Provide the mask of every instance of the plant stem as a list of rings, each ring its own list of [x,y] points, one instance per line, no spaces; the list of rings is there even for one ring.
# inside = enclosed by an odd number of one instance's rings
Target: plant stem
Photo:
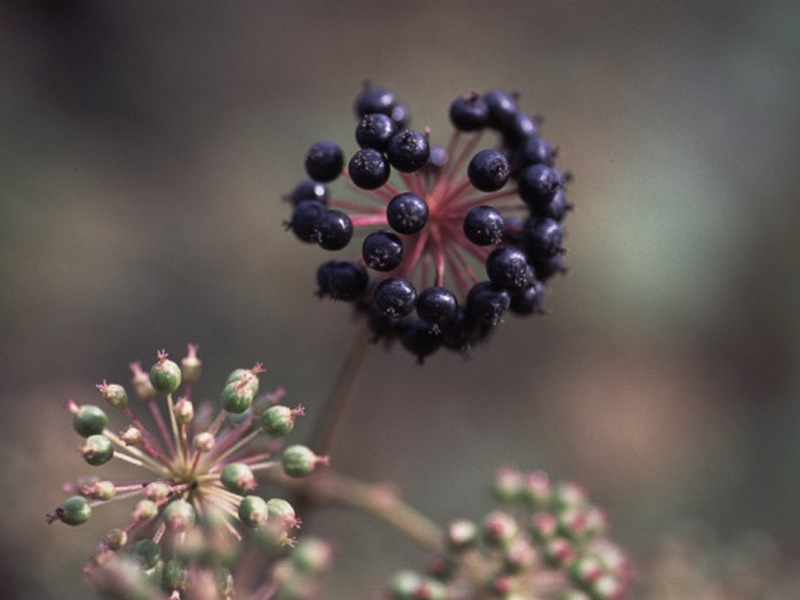
[[[292,489],[302,497],[310,497],[316,503],[329,502],[343,505],[371,515],[388,524],[421,546],[433,552],[442,552],[444,548],[444,533],[437,525],[421,513],[403,501],[390,484],[369,484],[344,475],[326,467],[309,478],[299,480],[291,479],[277,472],[268,475],[281,485]]]
[[[366,326],[355,341],[337,377],[334,387],[324,403],[321,415],[312,432],[308,445],[317,453],[321,455],[329,454],[335,443],[341,428],[345,413],[352,402],[354,395],[355,385],[369,345],[371,334]]]

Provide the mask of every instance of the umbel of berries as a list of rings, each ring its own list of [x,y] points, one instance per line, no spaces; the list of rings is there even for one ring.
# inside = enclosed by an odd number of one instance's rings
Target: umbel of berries
[[[355,101],[355,150],[348,158],[340,145],[327,139],[311,144],[304,161],[307,178],[299,182],[288,196],[293,213],[285,225],[301,240],[329,251],[349,250],[350,255],[330,257],[317,270],[318,296],[352,303],[365,316],[376,338],[395,339],[420,360],[441,347],[464,353],[491,333],[509,312],[523,316],[541,313],[546,289],[552,276],[564,271],[563,221],[571,207],[564,194],[568,177],[555,166],[556,150],[539,133],[539,122],[519,108],[516,95],[495,90],[459,96],[448,107],[453,131],[443,147],[431,144],[429,131],[410,128],[409,110],[391,91],[367,83]],[[331,183],[346,180],[335,192]]]

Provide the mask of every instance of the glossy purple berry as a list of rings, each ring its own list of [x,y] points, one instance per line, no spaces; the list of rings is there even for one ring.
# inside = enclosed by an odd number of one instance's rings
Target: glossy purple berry
[[[408,279],[401,277],[390,277],[380,282],[376,287],[374,293],[374,302],[380,313],[387,317],[394,318],[399,318],[408,315],[414,310],[417,298],[417,294],[413,285]]]
[[[353,183],[361,189],[370,190],[378,188],[385,184],[390,175],[390,166],[383,154],[374,148],[362,148],[353,155],[348,165],[348,174]]]
[[[473,186],[479,190],[485,192],[489,192],[496,191],[503,187],[510,177],[510,167],[507,159],[501,152],[491,149],[486,149],[479,152],[472,158],[468,166],[468,177]]]
[[[501,213],[493,207],[486,205],[479,205],[471,209],[465,217],[463,225],[463,230],[468,240],[477,245],[484,246],[499,243],[503,237],[504,223],[504,219]]]
[[[321,202],[316,200],[306,200],[298,203],[294,208],[291,219],[286,224],[288,228],[292,230],[296,237],[301,240],[308,243],[315,243],[318,239],[318,225],[320,217],[327,209],[325,205]]]
[[[483,98],[487,105],[488,109],[490,126],[496,129],[502,129],[503,126],[509,124],[514,118],[518,110],[515,98],[510,94],[497,90],[493,90],[486,93]]]
[[[418,232],[424,228],[428,221],[429,215],[428,205],[422,197],[414,193],[406,192],[397,195],[391,200],[387,206],[386,213],[388,224],[397,232],[402,234],[411,235]]]
[[[521,289],[530,282],[529,267],[525,253],[515,247],[503,246],[493,250],[486,260],[486,270],[490,280],[501,287],[512,290]]]
[[[424,321],[432,325],[441,326],[447,325],[455,319],[458,307],[458,303],[454,294],[446,288],[441,286],[434,286],[423,289],[418,296],[416,307],[418,316]]]
[[[432,354],[442,346],[442,339],[426,324],[419,321],[411,321],[401,334],[400,341],[404,348],[416,357],[419,364],[423,364],[424,358]]]
[[[393,106],[389,114],[396,126],[397,130],[407,129],[411,120],[411,113],[407,105],[399,102],[394,106]]]
[[[541,259],[555,256],[564,253],[563,240],[564,233],[561,227],[555,220],[546,218],[532,218],[527,222],[525,227],[526,249],[529,255],[534,258]]]
[[[392,109],[397,105],[397,99],[393,93],[385,88],[373,86],[367,81],[362,91],[356,99],[354,106],[356,116],[361,117],[368,114],[379,113],[391,116]]]
[[[478,131],[484,128],[488,125],[489,115],[489,110],[488,105],[484,98],[474,92],[458,98],[451,104],[449,113],[450,119],[455,128],[461,131],[466,132]]]
[[[344,164],[344,156],[339,146],[332,142],[326,141],[319,141],[312,145],[307,153],[305,161],[306,172],[310,178],[319,182],[326,183],[334,180],[341,174]]]
[[[427,136],[419,131],[406,129],[393,136],[389,141],[386,150],[390,164],[399,171],[404,172],[412,172],[420,169],[427,163],[430,153],[430,149]]]
[[[533,283],[511,294],[509,310],[517,315],[544,314],[543,306],[545,289],[541,283]]]
[[[369,277],[364,267],[356,262],[339,259],[334,259],[321,264],[317,271],[318,295],[321,297],[330,296],[333,300],[354,301],[361,297],[366,290],[369,282]]]
[[[328,192],[326,187],[323,183],[309,179],[306,179],[297,184],[287,198],[292,204],[296,205],[305,200],[316,200],[326,205],[328,198]]]
[[[526,140],[536,135],[538,128],[535,119],[523,112],[517,111],[509,120],[500,127],[501,132],[505,142],[509,147],[516,148]]]
[[[362,256],[366,265],[375,270],[384,272],[393,270],[398,267],[402,260],[403,256],[403,242],[397,235],[389,231],[384,230],[380,230],[368,234],[364,240],[362,246]]]
[[[342,211],[331,209],[327,209],[320,214],[317,220],[316,227],[317,236],[316,240],[321,247],[327,250],[338,250],[347,246],[351,239],[353,234],[353,225],[351,220],[347,214]]]
[[[397,133],[397,126],[390,116],[379,113],[373,113],[364,115],[358,125],[355,134],[356,140],[360,147],[365,148],[372,148],[381,151],[385,149],[389,141]]]
[[[545,164],[534,164],[524,169],[521,173],[518,181],[519,195],[525,203],[532,207],[540,207],[547,204],[553,200],[556,192],[563,186],[563,178],[558,170]]]
[[[526,139],[519,147],[517,154],[517,159],[521,168],[524,168],[534,164],[544,164],[549,166],[553,166],[555,161],[556,152],[552,145],[545,139],[537,136],[533,136]]]
[[[467,307],[471,316],[481,323],[493,326],[496,326],[502,319],[503,315],[510,305],[510,297],[508,292],[502,287],[490,281],[476,283],[470,290],[467,297]]]

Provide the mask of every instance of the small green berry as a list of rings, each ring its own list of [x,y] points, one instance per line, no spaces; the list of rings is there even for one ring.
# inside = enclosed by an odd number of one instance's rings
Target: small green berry
[[[245,412],[252,404],[259,387],[259,380],[257,374],[252,371],[250,371],[240,369],[231,374],[226,385],[223,390],[222,395],[222,405],[223,409],[230,413],[239,414]]]
[[[185,500],[181,499],[176,499],[169,503],[163,510],[163,520],[172,531],[179,532],[183,532],[190,528],[195,524],[196,518],[196,512],[193,506]]]
[[[56,511],[56,516],[63,522],[68,525],[75,526],[85,523],[90,517],[92,513],[91,507],[87,499],[82,496],[73,496],[63,501],[61,505]]]
[[[107,425],[108,421],[107,417],[103,410],[96,406],[92,405],[85,405],[78,408],[73,420],[73,426],[76,432],[83,437],[87,437],[98,434],[101,434]]]
[[[170,492],[170,486],[166,483],[162,481],[154,481],[149,483],[144,487],[143,492],[144,497],[155,502],[167,498]]]
[[[312,473],[318,464],[327,464],[328,460],[327,457],[321,457],[315,454],[311,449],[306,446],[297,444],[287,447],[283,452],[281,460],[284,473],[290,477],[304,477]]]
[[[93,499],[107,501],[113,498],[116,494],[116,487],[114,483],[110,481],[104,480],[102,481],[96,481],[89,485],[84,486],[81,491],[83,495]]]
[[[79,450],[80,453],[86,462],[93,466],[99,466],[106,463],[113,458],[114,452],[113,445],[110,439],[103,435],[92,435],[87,437],[85,443]]]
[[[329,568],[333,561],[333,550],[329,542],[317,538],[305,536],[299,540],[291,554],[291,560],[293,565],[299,572],[310,575],[314,575],[319,574]]]
[[[158,351],[158,360],[153,366],[150,371],[149,376],[150,381],[154,389],[163,393],[172,393],[181,385],[181,369],[175,362],[168,360],[166,351]]]
[[[105,381],[104,381],[96,386],[100,393],[102,398],[113,408],[118,409],[124,409],[128,403],[128,397],[125,388],[118,384],[109,384]]]
[[[246,465],[242,463],[230,463],[224,467],[220,475],[220,481],[226,488],[233,492],[240,494],[253,490],[256,486],[256,480],[251,469]]]
[[[140,540],[135,544],[132,552],[134,556],[140,560],[145,568],[153,568],[159,563],[161,553],[159,545],[152,540],[146,538]]]
[[[132,519],[137,522],[142,522],[151,520],[157,516],[158,512],[158,507],[156,503],[151,500],[143,499],[136,503],[132,512]]]
[[[267,503],[259,496],[250,495],[243,498],[240,503],[238,513],[240,520],[247,526],[254,529],[258,528],[267,523],[269,516],[269,509]]]
[[[293,431],[296,416],[304,414],[302,405],[294,409],[280,405],[274,405],[263,412],[260,418],[260,423],[263,430],[269,435],[275,437],[282,437]]]
[[[116,551],[123,547],[128,542],[128,534],[122,529],[118,528],[114,528],[107,533],[103,539],[103,543],[112,551]]]
[[[174,412],[177,422],[181,424],[188,424],[193,419],[194,413],[193,403],[185,397],[180,397],[174,406]]]
[[[198,452],[205,453],[210,452],[215,445],[215,438],[213,434],[209,432],[199,432],[193,439],[193,446]]]

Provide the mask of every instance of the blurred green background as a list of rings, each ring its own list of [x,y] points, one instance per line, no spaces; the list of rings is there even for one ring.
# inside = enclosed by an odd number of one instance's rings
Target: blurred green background
[[[412,503],[442,522],[460,515],[478,519],[490,506],[486,488],[496,466],[546,467],[555,477],[582,481],[612,516],[616,538],[644,563],[663,534],[688,519],[706,522],[725,539],[751,529],[767,531],[788,555],[800,553],[800,343],[799,290],[800,4],[789,2],[480,2],[7,2],[0,5],[0,334],[2,340],[0,432],[4,517],[0,522],[0,585],[9,599],[89,598],[79,570],[109,522],[100,514],[82,529],[45,525],[44,515],[62,500],[61,483],[85,472],[63,403],[94,401],[99,380],[127,381],[131,360],[151,361],[160,347],[180,356],[187,342],[199,343],[206,368],[200,391],[214,399],[227,371],[262,359],[268,369],[265,386],[281,385],[314,416],[356,331],[347,307],[314,298],[314,273],[325,252],[298,242],[281,227],[288,210],[280,199],[303,175],[303,152],[316,139],[333,139],[354,151],[352,101],[366,78],[390,88],[411,107],[415,127],[431,126],[433,139],[446,139],[448,104],[460,93],[498,88],[520,92],[522,109],[547,117],[542,133],[560,147],[560,165],[576,174],[569,193],[577,208],[567,221],[570,274],[555,281],[546,318],[508,321],[467,363],[451,353],[435,354],[421,369],[401,348],[371,352],[354,410],[332,461],[342,470],[371,480],[393,480]],[[424,565],[414,545],[366,517],[333,510],[314,520],[317,532],[338,537],[338,574],[330,580],[330,598],[367,597],[397,568]]]

